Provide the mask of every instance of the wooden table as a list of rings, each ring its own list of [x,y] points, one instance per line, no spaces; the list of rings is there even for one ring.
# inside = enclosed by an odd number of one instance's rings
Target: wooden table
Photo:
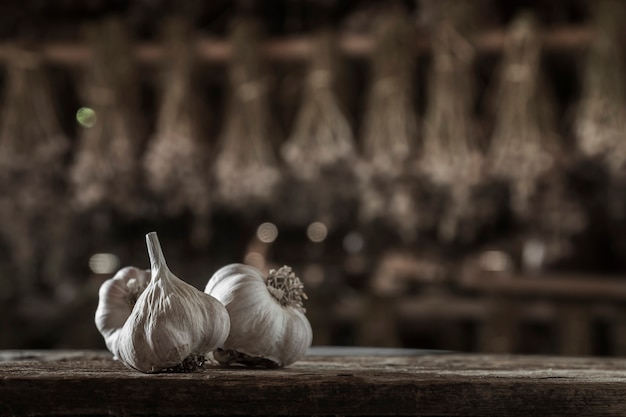
[[[553,357],[462,354],[414,350],[313,348],[303,360],[285,369],[271,370],[213,367],[189,374],[143,374],[129,370],[102,351],[0,351],[0,415],[144,416],[189,415],[331,415],[498,416],[581,415],[626,416],[626,359]]]

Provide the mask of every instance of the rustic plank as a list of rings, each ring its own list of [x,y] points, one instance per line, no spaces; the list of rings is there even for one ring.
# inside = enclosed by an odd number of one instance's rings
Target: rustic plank
[[[526,416],[530,413],[544,415],[626,415],[626,362],[622,359],[543,357],[493,355],[439,354],[390,350],[382,354],[365,350],[344,351],[339,356],[328,351],[312,352],[303,360],[288,368],[275,370],[211,367],[195,373],[146,375],[129,370],[103,352],[5,352],[0,363],[0,415],[65,415],[69,416],[126,415],[321,415]]]

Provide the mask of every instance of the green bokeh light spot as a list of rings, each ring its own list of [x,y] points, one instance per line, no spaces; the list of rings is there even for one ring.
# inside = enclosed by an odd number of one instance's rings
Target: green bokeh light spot
[[[94,126],[97,120],[96,113],[92,108],[82,107],[77,111],[76,115],[76,119],[78,123],[84,127],[90,128]]]

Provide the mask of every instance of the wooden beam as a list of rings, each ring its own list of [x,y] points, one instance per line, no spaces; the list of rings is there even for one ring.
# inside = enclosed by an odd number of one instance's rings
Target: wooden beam
[[[268,59],[286,61],[307,59],[311,53],[312,40],[310,36],[267,39],[262,45],[263,51]],[[82,65],[90,59],[91,52],[89,46],[82,42],[44,42],[40,48],[40,52],[43,58],[55,64],[72,65]],[[588,44],[591,34],[587,26],[565,26],[553,28],[545,32],[545,47],[549,50],[576,50]],[[203,35],[196,40],[196,52],[200,61],[222,63],[229,60],[231,53],[231,48],[228,40]],[[338,34],[338,41],[340,49],[346,56],[364,58],[370,55],[374,48],[374,40],[371,35],[351,34]],[[473,40],[478,51],[486,53],[498,53],[504,45],[506,33],[502,28],[479,33]],[[136,57],[142,63],[156,63],[163,59],[163,50],[160,44],[153,42],[140,42],[135,46]],[[417,54],[427,54],[430,50],[428,35],[415,33],[415,49]],[[0,59],[9,59],[16,46],[16,42],[0,42]]]

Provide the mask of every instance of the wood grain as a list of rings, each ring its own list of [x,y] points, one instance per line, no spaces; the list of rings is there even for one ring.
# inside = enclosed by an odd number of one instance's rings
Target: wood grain
[[[343,351],[334,356],[327,351],[314,351],[303,360],[286,369],[270,370],[212,367],[191,374],[167,374],[147,375],[129,370],[102,352],[4,352],[0,357],[0,415],[87,415],[91,416],[106,415],[166,416],[177,415],[354,415],[479,416],[576,415],[626,415],[626,361],[618,359],[530,357],[518,356],[415,353],[400,351],[377,354],[370,351]]]

